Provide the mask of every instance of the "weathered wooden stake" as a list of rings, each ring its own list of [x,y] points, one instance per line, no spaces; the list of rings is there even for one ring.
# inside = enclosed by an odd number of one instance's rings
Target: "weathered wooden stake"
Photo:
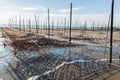
[[[19,31],[21,31],[21,14],[19,17]]]
[[[15,14],[15,18],[16,22],[15,20],[16,24],[16,29],[17,27],[17,16]]]
[[[29,17],[29,33],[31,33],[31,21]]]
[[[50,40],[50,23],[49,12],[49,8],[48,10],[48,37]]]
[[[111,24],[110,37],[110,58],[109,62],[112,63],[112,53],[113,45],[112,47],[113,37],[113,29],[114,17],[114,0],[112,0],[111,15]]]
[[[38,29],[37,18],[35,14],[35,19],[36,31],[37,35],[38,33]]]
[[[25,33],[25,22],[23,18],[23,27]]]
[[[69,38],[69,42],[71,45],[71,32],[72,20],[72,4],[71,2],[70,9],[70,27]]]
[[[64,20],[64,31],[66,34],[66,17]]]

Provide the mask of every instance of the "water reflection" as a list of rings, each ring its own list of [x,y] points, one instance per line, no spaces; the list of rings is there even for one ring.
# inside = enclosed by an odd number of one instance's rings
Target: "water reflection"
[[[63,48],[49,48],[48,51],[48,53],[52,54],[56,56],[68,56],[69,55],[69,51]]]
[[[16,54],[17,52],[18,56],[22,58],[23,59],[29,58],[28,59],[30,58],[37,57],[39,56],[39,52],[37,51],[17,51]]]

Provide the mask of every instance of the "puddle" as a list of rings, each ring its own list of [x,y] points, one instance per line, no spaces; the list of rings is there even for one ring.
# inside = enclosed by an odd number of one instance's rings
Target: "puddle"
[[[97,55],[102,53],[103,55],[104,49],[106,47],[102,47],[98,46],[99,47],[94,46],[90,46],[84,45],[85,46],[80,46],[68,48],[69,47],[63,48],[45,48],[38,51],[23,51],[25,52],[21,51],[17,52],[18,54],[16,55],[19,60],[18,63],[17,69],[23,73],[23,75],[27,76],[27,78],[31,77],[31,76],[35,77],[36,76],[33,75],[37,75],[36,78],[37,76],[45,74],[45,75],[48,74],[55,72],[55,70],[56,70],[67,65],[73,64],[79,67],[80,66],[85,69],[88,69],[90,65],[93,66],[95,65],[93,64],[99,65],[96,63],[97,61],[98,60],[87,55],[90,54],[89,51],[90,50],[96,53],[94,54]],[[104,58],[106,59],[102,58],[104,59],[100,59],[100,61],[104,61],[108,59]]]
[[[63,48],[49,48],[48,51],[48,53],[52,54],[56,56],[68,56],[69,55],[69,51]]]
[[[38,57],[39,55],[40,54],[36,51],[21,51],[17,52],[18,56],[22,59],[27,59],[25,58],[29,59],[28,58]]]

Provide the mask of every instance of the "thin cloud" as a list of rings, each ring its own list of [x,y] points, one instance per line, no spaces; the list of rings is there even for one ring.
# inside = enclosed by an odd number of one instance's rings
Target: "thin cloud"
[[[80,10],[84,8],[82,7],[75,7],[77,8],[73,8],[73,10]]]
[[[30,11],[33,10],[31,11],[36,10],[39,8],[31,7],[25,7],[21,9]]]
[[[60,9],[62,10],[59,10],[57,11],[63,13],[67,13],[71,10],[69,9]],[[74,11],[83,9],[83,7],[76,7],[72,9]]]
[[[44,7],[42,6],[37,6],[33,7],[24,7],[21,9],[28,11],[41,10],[48,10]]]
[[[0,9],[7,9],[7,10],[12,8],[2,5],[0,5]]]

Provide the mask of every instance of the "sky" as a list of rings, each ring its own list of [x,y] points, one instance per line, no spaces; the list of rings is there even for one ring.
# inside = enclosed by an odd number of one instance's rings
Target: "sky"
[[[47,16],[47,11],[49,7],[50,11],[50,21],[59,19],[58,20],[62,21],[66,18],[68,21],[69,19],[70,7],[70,3],[74,4],[73,5],[73,25],[76,22],[80,22],[84,24],[85,22],[86,21],[90,26],[94,21],[96,25],[98,24],[102,25],[106,25],[107,24],[109,19],[109,15],[111,12],[111,4],[112,0],[0,0],[0,24],[7,24],[9,19],[13,18],[13,20],[15,16],[19,17],[20,14],[22,18],[27,19],[32,18],[30,19],[34,20],[34,15],[40,16],[39,17],[41,21],[46,20]],[[114,14],[115,12],[114,21],[114,25],[118,26],[119,24],[120,26],[120,2],[119,0],[115,0],[115,9]]]

